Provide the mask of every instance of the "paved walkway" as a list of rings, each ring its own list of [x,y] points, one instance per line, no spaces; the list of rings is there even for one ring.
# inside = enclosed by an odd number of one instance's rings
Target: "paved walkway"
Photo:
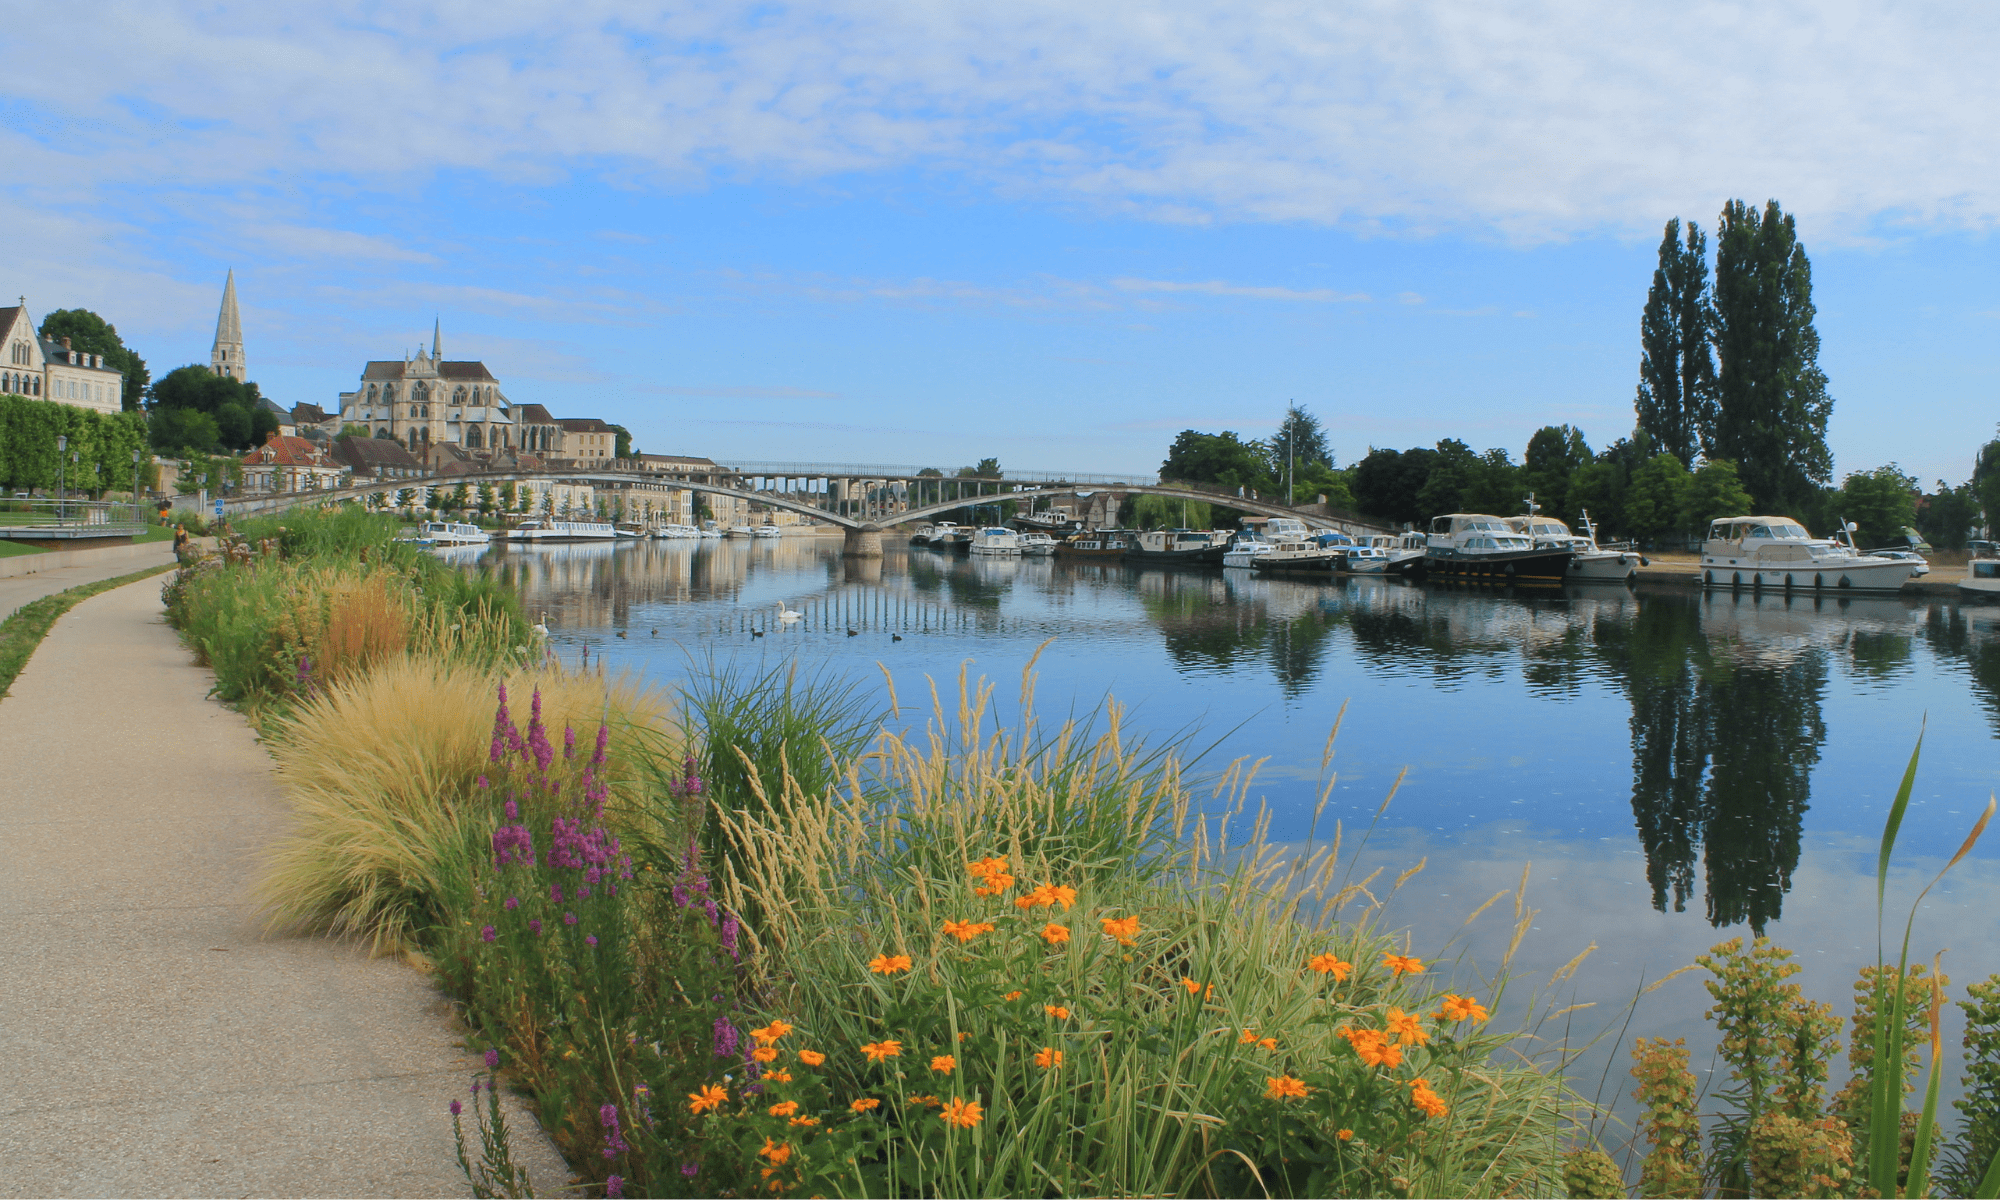
[[[137,558],[123,558],[115,562],[69,567],[0,579],[0,620],[4,620],[26,604],[69,588],[131,573],[173,561],[172,542],[164,541],[153,545],[156,551]]]
[[[286,818],[266,756],[241,716],[205,698],[212,676],[194,667],[160,617],[159,581],[151,578],[84,601],[59,621],[0,706],[0,1035],[0,1196],[422,1196],[467,1194],[453,1157],[447,1101],[465,1094],[475,1063],[454,1044],[444,1003],[421,976],[394,959],[369,960],[350,948],[319,940],[263,937],[245,898],[257,851],[282,830]],[[521,1155],[545,1193],[565,1181],[558,1158],[522,1119]]]

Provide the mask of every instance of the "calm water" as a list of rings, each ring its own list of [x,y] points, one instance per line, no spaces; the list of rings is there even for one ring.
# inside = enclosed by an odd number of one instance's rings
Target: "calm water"
[[[1513,918],[1507,901],[1463,929],[1469,911],[1529,871],[1528,903],[1541,914],[1516,963],[1541,979],[1592,942],[1598,947],[1561,994],[1598,1005],[1571,1018],[1578,1041],[1618,1025],[1635,990],[1725,938],[1761,931],[1800,953],[1807,992],[1847,1014],[1854,967],[1874,959],[1873,859],[1886,807],[1921,727],[1929,731],[1890,902],[1899,913],[1957,846],[2000,778],[2000,608],[1882,600],[1822,601],[1605,587],[1518,594],[1355,580],[1331,586],[1254,578],[1249,572],[1172,572],[1101,563],[956,558],[893,546],[883,563],[842,562],[838,538],[648,543],[485,552],[475,560],[510,577],[567,660],[588,655],[671,683],[695,656],[832,665],[879,691],[886,666],[907,706],[929,675],[945,685],[966,662],[1012,696],[1022,667],[1045,641],[1036,702],[1045,719],[1116,696],[1137,728],[1160,738],[1193,728],[1211,771],[1239,757],[1264,760],[1251,795],[1271,805],[1275,839],[1307,837],[1326,734],[1346,704],[1334,765],[1339,774],[1319,835],[1341,820],[1352,848],[1400,771],[1408,777],[1359,856],[1365,869],[1426,864],[1387,909],[1422,951],[1490,969],[1504,953]],[[2000,969],[2000,832],[1925,903],[1913,952],[1948,948],[1946,972],[1963,983]],[[1698,972],[1643,999],[1628,1032],[1681,1036],[1708,1047]],[[788,628],[775,620],[780,601],[806,618]],[[1629,1089],[1621,1050],[1609,1088]]]

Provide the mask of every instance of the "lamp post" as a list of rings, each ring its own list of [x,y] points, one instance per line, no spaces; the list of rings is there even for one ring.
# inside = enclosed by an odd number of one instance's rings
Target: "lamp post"
[[[198,494],[198,516],[206,513],[208,496],[206,486],[209,477],[207,473],[203,473],[198,476],[200,487]]]
[[[142,455],[141,451],[135,449],[132,453],[133,475],[133,482],[131,498],[132,508],[132,515],[131,519],[134,524],[142,523],[141,510],[141,499],[139,489],[139,474]]]
[[[57,440],[59,453],[59,485],[57,515],[57,524],[63,524],[66,505],[66,485],[67,447],[68,439],[66,435],[59,435]]]

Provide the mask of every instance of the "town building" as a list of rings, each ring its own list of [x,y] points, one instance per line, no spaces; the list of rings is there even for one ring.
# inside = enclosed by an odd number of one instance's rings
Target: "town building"
[[[263,446],[253,449],[242,457],[242,491],[247,492],[297,492],[335,489],[341,486],[345,468],[332,458],[324,447],[302,438],[271,433]]]
[[[447,361],[441,357],[441,323],[434,331],[433,344],[428,354],[421,349],[401,360],[368,361],[356,391],[340,393],[340,424],[366,425],[374,436],[393,438],[420,455],[429,444],[454,443],[474,452],[507,449],[516,444],[514,416],[497,378],[479,361]]]
[[[556,456],[568,460],[580,468],[609,468],[615,458],[617,429],[601,420],[593,418],[565,418],[558,421],[562,432]]]
[[[428,468],[398,442],[385,438],[344,436],[333,440],[329,454],[334,462],[349,469],[354,484],[363,485],[369,481],[387,481],[425,477],[430,473]]]
[[[0,361],[0,393],[57,401],[103,413],[115,413],[122,409],[123,374],[105,365],[103,357],[72,349],[68,338],[55,341],[40,337],[23,296],[17,306],[0,309],[0,343],[5,343],[5,359]]]

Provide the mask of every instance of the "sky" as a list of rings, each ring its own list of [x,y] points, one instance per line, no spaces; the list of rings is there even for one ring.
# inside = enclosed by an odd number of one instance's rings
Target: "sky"
[[[1570,422],[1600,448],[1632,428],[1639,318],[1664,222],[1676,216],[1710,227],[1725,200],[1781,201],[1812,258],[1837,475],[1894,461],[1923,480],[1961,481],[1999,418],[2000,169],[1990,124],[2000,102],[2000,8],[1954,4],[1458,2],[874,2],[629,4],[620,2],[143,3],[31,6],[9,16],[11,55],[0,101],[0,226],[8,233],[0,295],[25,294],[34,313],[85,306],[109,318],[158,375],[207,357],[224,272],[236,271],[251,376],[278,402],[333,405],[369,360],[404,356],[442,324],[446,357],[483,359],[513,400],[626,424],[642,450],[741,461],[965,465],[991,455],[1013,469],[1150,474],[1181,428],[1268,436],[1291,401],[1321,418],[1340,461],[1451,437],[1520,454],[1536,427]]]

